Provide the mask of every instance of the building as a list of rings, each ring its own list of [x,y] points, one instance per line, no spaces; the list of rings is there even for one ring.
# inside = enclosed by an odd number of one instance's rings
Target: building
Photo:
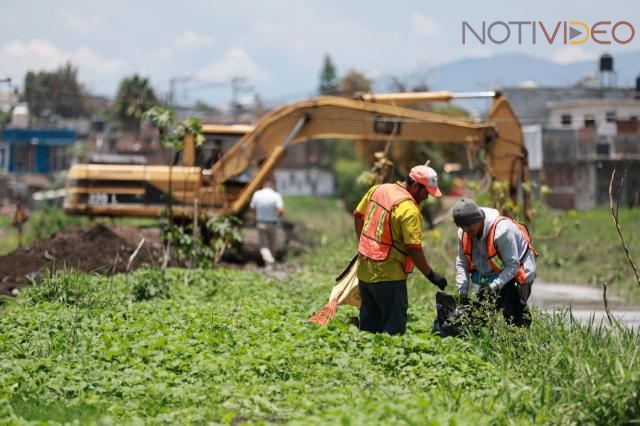
[[[534,83],[515,88],[504,88],[500,91],[506,95],[522,123],[532,176],[551,190],[545,201],[552,207],[567,209],[587,209],[609,203],[609,182],[614,168],[618,170],[618,178],[628,163],[632,164],[621,197],[621,204],[636,205],[640,202],[640,98],[640,77],[635,87],[612,87],[613,58],[604,54],[600,61],[600,78],[583,81],[572,87],[536,87]],[[611,85],[604,85],[607,80]]]
[[[70,161],[68,150],[76,141],[76,136],[74,130],[62,129],[36,129],[8,128],[2,130],[2,142],[0,146],[0,169],[5,172],[22,174],[41,174],[48,175],[68,168]]]
[[[278,166],[274,173],[274,178],[278,191],[285,195],[298,196],[302,195],[331,196],[335,195],[335,176],[328,164],[328,151],[326,141],[313,140],[287,147],[287,154]]]

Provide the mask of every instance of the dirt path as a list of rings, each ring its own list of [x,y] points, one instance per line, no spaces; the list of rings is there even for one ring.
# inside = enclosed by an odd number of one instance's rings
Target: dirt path
[[[540,283],[536,282],[533,286],[529,304],[536,306],[548,311],[560,310],[570,308],[574,318],[580,322],[587,323],[592,317],[597,324],[603,321],[608,324],[604,310],[602,289],[587,286],[556,283]],[[612,315],[622,323],[631,328],[640,330],[640,307],[627,305],[621,298],[608,296],[609,309]]]

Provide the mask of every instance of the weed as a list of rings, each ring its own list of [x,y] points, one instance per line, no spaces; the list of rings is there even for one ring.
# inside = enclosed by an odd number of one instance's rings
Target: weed
[[[145,266],[136,272],[132,288],[133,296],[135,301],[145,301],[157,298],[161,299],[165,299],[169,298],[169,283],[168,283],[165,271],[160,269]]]

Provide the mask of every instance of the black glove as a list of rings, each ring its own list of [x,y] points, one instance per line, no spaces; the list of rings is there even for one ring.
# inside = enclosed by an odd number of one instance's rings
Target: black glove
[[[439,274],[432,270],[430,274],[427,277],[431,283],[432,283],[436,286],[441,290],[445,289],[447,285],[447,281],[445,277]]]

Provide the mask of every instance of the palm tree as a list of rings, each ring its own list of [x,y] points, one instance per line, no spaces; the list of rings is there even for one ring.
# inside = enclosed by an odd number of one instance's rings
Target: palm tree
[[[115,117],[120,120],[125,130],[139,132],[140,127],[140,123],[143,113],[149,109],[157,103],[157,99],[152,87],[150,85],[148,78],[139,76],[137,73],[132,76],[125,78],[120,82],[113,108],[113,112]]]

